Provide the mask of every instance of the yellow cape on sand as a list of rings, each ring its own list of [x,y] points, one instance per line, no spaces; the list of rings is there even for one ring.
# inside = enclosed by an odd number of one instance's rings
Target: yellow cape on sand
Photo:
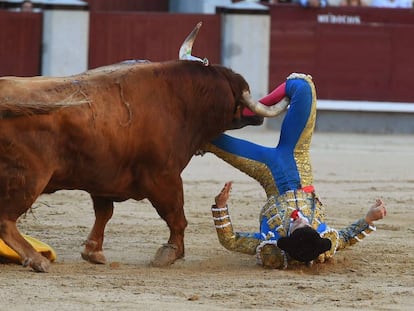
[[[35,250],[48,259],[52,262],[56,260],[56,254],[52,247],[32,237],[25,235],[23,235],[26,241],[30,243]],[[0,262],[3,261],[21,263],[22,259],[17,253],[4,243],[4,241],[0,238]]]

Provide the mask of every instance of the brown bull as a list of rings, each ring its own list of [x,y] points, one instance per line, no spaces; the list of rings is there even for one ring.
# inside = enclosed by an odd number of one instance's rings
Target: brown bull
[[[0,238],[22,258],[23,265],[29,265],[36,271],[48,271],[49,261],[34,250],[17,230],[16,220],[26,212],[40,195],[63,189],[81,189],[91,194],[96,218],[82,253],[83,259],[96,263],[105,263],[102,247],[105,227],[113,213],[113,203],[130,199],[140,200],[146,197],[169,226],[170,232],[169,242],[159,249],[153,263],[158,266],[167,265],[184,256],[184,231],[187,224],[183,209],[183,190],[181,173],[195,152],[207,142],[225,130],[256,122],[243,117],[240,112],[245,105],[255,111],[262,112],[249,96],[249,86],[243,78],[229,69],[218,65],[207,66],[199,61],[179,60],[161,63],[128,62],[96,69],[74,76],[59,78],[36,77],[30,78],[5,77],[0,79]]]

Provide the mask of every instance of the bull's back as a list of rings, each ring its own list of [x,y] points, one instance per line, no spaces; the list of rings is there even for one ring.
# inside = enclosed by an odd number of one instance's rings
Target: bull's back
[[[165,63],[118,65],[101,68],[70,77],[58,78],[22,78],[10,77],[0,79],[0,97],[7,105],[0,104],[0,111],[7,108],[8,114],[5,120],[0,120],[1,135],[3,140],[3,148],[12,141],[20,147],[15,150],[17,157],[26,158],[28,168],[38,162],[46,175],[50,173],[50,180],[46,188],[47,192],[62,189],[82,189],[94,193],[105,193],[120,194],[129,192],[136,184],[152,175],[180,174],[196,150],[205,142],[225,128],[220,128],[231,115],[230,108],[221,107],[232,99],[227,85],[218,83],[221,77],[215,76],[207,69],[189,63],[183,66],[175,62]],[[18,107],[27,109],[24,114],[12,114],[13,107]],[[5,139],[3,133],[8,133],[9,140]],[[11,157],[5,165],[11,165]]]

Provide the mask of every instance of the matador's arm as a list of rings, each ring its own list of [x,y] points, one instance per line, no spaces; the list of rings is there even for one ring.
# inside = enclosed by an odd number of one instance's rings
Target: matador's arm
[[[212,206],[212,211],[215,227],[217,232],[218,238],[222,246],[229,250],[243,253],[252,255],[256,254],[256,248],[261,243],[260,239],[256,238],[254,233],[240,233],[238,232],[234,233],[227,205],[223,208],[219,208],[215,205]]]
[[[367,235],[376,230],[376,226],[368,224],[364,218],[361,218],[349,226],[338,231],[339,237],[339,242],[337,248],[338,250],[352,245],[364,239]]]
[[[360,219],[351,225],[343,229],[338,232],[339,236],[339,241],[337,249],[341,249],[354,244],[362,239],[376,229],[373,222],[379,220],[386,216],[387,213],[384,202],[380,199],[376,199],[375,203],[371,206],[365,217]]]
[[[322,237],[330,239],[333,244],[331,250],[324,253],[319,256],[318,259],[319,262],[323,262],[327,259],[333,257],[337,250],[343,249],[356,243],[360,241],[373,231],[376,230],[375,226],[369,224],[365,219],[366,218],[361,218],[349,226],[344,228],[340,230],[330,229],[322,233]]]

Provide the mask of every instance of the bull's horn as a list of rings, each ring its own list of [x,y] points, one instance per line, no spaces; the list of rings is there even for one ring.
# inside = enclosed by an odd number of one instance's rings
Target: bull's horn
[[[187,59],[186,57],[190,55],[191,55],[193,44],[202,25],[202,22],[199,22],[189,35],[187,37],[184,42],[183,42],[179,51],[179,59]]]
[[[246,91],[244,91],[242,97],[242,99],[246,106],[252,111],[258,115],[264,117],[275,117],[281,113],[286,109],[289,104],[289,98],[285,97],[277,103],[271,106],[267,106],[262,104],[259,102],[255,102],[251,97],[250,92]]]
[[[202,22],[199,22],[193,30],[187,37],[181,46],[181,47],[179,51],[179,59],[182,60],[189,60],[203,62],[203,64],[207,66],[209,62],[206,58],[202,59],[195,56],[191,55],[193,44],[202,25]]]

